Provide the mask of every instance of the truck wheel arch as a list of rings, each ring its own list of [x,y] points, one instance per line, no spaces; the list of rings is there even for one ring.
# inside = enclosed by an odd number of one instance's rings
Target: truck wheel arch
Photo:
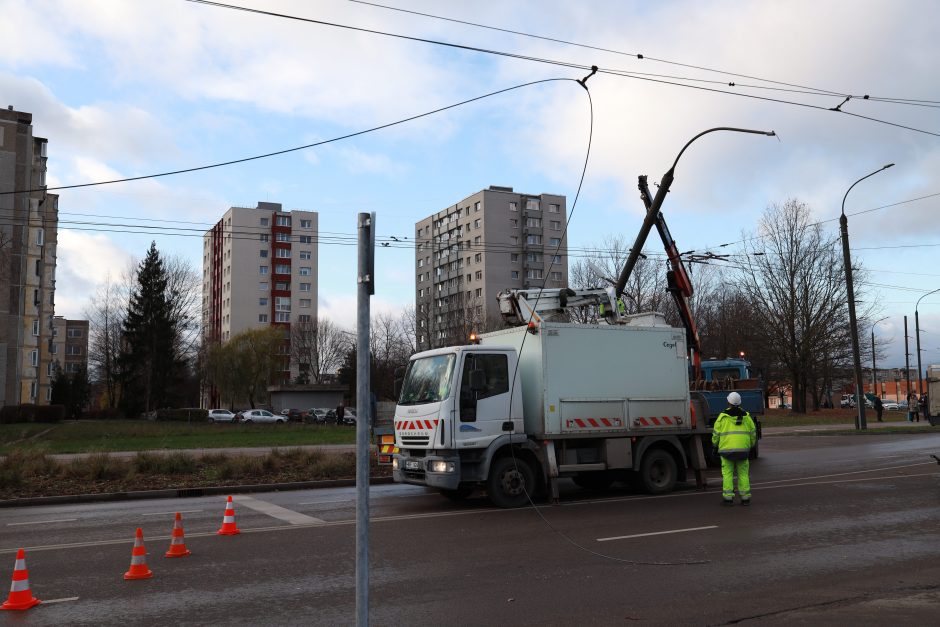
[[[643,458],[647,451],[652,447],[661,448],[668,452],[675,458],[680,476],[684,476],[686,467],[688,469],[688,461],[680,441],[676,436],[664,436],[662,437],[646,437],[641,440],[637,446],[633,459],[633,471],[639,471],[641,467]]]

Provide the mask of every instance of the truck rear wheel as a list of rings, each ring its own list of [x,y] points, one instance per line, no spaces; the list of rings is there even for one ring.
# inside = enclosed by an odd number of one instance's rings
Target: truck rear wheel
[[[645,490],[651,494],[662,494],[672,491],[677,480],[678,469],[675,460],[668,452],[658,448],[649,451],[644,455],[640,470],[640,479]]]
[[[502,457],[493,462],[487,482],[487,491],[489,499],[498,507],[507,508],[521,507],[528,502],[527,492],[532,495],[535,487],[534,473],[526,461],[518,457]]]

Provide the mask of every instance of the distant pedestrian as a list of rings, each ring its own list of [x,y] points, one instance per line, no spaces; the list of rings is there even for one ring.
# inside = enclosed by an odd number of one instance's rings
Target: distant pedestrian
[[[920,418],[919,413],[919,400],[917,394],[914,392],[910,392],[908,399],[908,409],[909,421],[919,422]]]
[[[883,422],[882,416],[883,410],[883,402],[879,396],[875,396],[873,403],[876,413],[878,422]]]
[[[722,490],[723,503],[728,506],[733,505],[734,493],[734,478],[737,473],[738,492],[742,505],[750,505],[751,498],[749,476],[749,452],[757,444],[756,426],[749,413],[741,408],[741,395],[732,391],[727,398],[729,407],[719,414],[713,428],[712,443],[721,459],[723,483]]]
[[[923,414],[925,420],[929,419],[929,410],[928,395],[926,394],[922,394],[920,400],[920,409]]]
[[[336,409],[336,414],[337,424],[343,424],[345,416],[345,407],[341,402]]]

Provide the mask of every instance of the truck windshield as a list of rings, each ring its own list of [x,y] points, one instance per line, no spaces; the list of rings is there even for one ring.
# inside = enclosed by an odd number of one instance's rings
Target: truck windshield
[[[420,358],[410,362],[403,385],[399,405],[414,405],[434,402],[438,402],[448,397],[451,386],[456,355],[451,354]]]

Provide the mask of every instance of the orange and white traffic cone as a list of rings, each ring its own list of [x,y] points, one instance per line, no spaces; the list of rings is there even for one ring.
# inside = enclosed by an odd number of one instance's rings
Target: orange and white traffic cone
[[[40,604],[40,600],[32,596],[29,583],[28,574],[25,559],[25,550],[19,549],[16,556],[11,588],[7,601],[3,603],[0,609],[5,610],[26,610]]]
[[[181,514],[176,511],[174,525],[171,536],[171,543],[169,549],[165,554],[166,558],[179,557],[189,556],[192,552],[186,548],[184,537],[184,532],[181,521]]]
[[[222,526],[217,532],[218,535],[235,535],[240,533],[240,530],[236,527],[233,500],[231,496],[228,495],[226,507],[224,514]]]
[[[142,528],[137,528],[130,566],[128,571],[124,575],[124,580],[132,580],[150,578],[154,575],[146,563],[146,551],[144,546]]]

